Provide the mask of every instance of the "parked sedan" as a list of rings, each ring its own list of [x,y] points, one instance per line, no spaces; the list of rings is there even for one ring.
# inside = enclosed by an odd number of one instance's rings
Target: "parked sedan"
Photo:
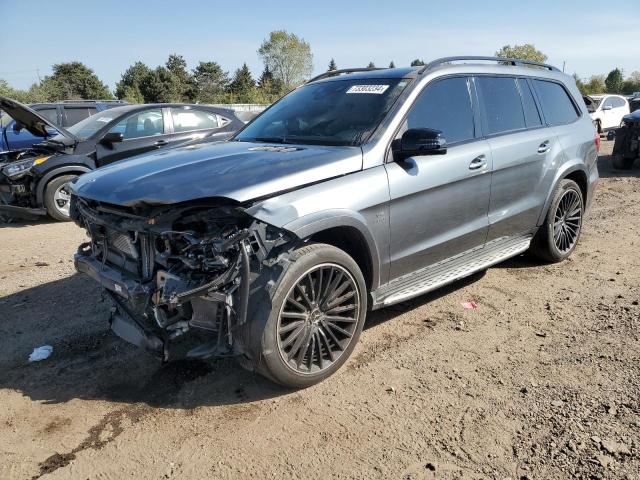
[[[113,108],[87,118],[68,128],[53,125],[49,120],[28,107],[5,97],[0,97],[0,108],[22,124],[29,132],[47,140],[31,148],[6,154],[0,164],[0,216],[29,218],[47,214],[56,220],[65,221],[69,219],[69,196],[66,189],[66,184],[80,175],[110,163],[155,150],[181,145],[189,142],[225,140],[244,125],[231,110],[198,105],[167,104],[127,105]],[[48,130],[55,128],[60,134],[48,139]]]

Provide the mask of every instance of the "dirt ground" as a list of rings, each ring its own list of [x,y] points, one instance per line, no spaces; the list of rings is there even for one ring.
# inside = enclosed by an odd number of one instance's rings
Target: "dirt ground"
[[[609,156],[600,156],[601,181],[577,251],[562,265],[541,265],[521,256],[445,289],[371,315],[353,357],[340,372],[323,383],[303,391],[288,391],[241,369],[231,360],[174,363],[164,366],[114,336],[107,327],[109,307],[94,282],[75,274],[70,258],[85,234],[73,224],[0,225],[0,479],[222,478],[367,478],[440,479],[640,478],[640,168],[628,173],[611,170]],[[52,357],[36,364],[27,362],[33,347],[53,345]],[[463,310],[461,301],[476,300],[477,310]],[[603,142],[603,153],[611,150],[611,143]]]

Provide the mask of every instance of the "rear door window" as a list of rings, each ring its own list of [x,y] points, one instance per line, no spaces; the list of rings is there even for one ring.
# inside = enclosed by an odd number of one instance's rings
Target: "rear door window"
[[[454,77],[435,81],[427,85],[411,108],[406,121],[406,129],[423,128],[428,128],[442,131],[446,140],[450,144],[469,140],[475,138],[474,118],[467,77]]]
[[[174,129],[174,133],[178,133],[198,130],[218,128],[220,126],[218,118],[216,114],[194,109],[187,109],[171,108]]]
[[[573,102],[564,87],[556,82],[534,79],[532,83],[539,99],[546,122],[550,125],[561,125],[570,123],[576,120],[579,115]]]
[[[71,126],[88,117],[96,113],[96,108],[86,107],[64,107],[65,117],[65,126]]]
[[[515,78],[509,77],[500,77],[480,76],[475,79],[480,99],[481,110],[485,118],[487,129],[487,134],[491,135],[524,129],[525,127],[525,119],[522,102],[517,87]]]
[[[46,119],[50,122],[55,125],[59,125],[57,110],[57,108],[53,107],[55,108],[48,108],[38,109],[37,112],[38,114]]]
[[[524,110],[526,127],[530,128],[540,126],[542,125],[542,120],[527,80],[520,78],[518,82]]]

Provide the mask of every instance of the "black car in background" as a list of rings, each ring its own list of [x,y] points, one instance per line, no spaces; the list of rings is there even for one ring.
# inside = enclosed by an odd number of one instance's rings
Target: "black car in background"
[[[640,159],[640,109],[624,117],[622,126],[611,135],[615,140],[612,156],[612,161],[614,168],[624,170],[631,169],[636,160]]]
[[[112,108],[89,117],[67,128],[54,125],[47,119],[28,107],[6,97],[0,97],[0,107],[32,134],[44,138],[44,141],[30,148],[6,154],[0,160],[0,216],[28,218],[47,214],[56,220],[65,221],[69,219],[69,195],[66,189],[66,184],[82,174],[113,162],[155,150],[204,141],[219,141],[227,139],[245,124],[230,110],[201,105],[167,104],[125,105]],[[58,131],[58,135],[48,139],[49,131],[53,128]]]

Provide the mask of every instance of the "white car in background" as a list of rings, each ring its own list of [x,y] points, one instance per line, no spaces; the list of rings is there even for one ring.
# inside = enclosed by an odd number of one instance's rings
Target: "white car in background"
[[[591,117],[599,133],[612,129],[620,127],[623,121],[622,118],[630,113],[629,101],[623,96],[619,95],[612,95],[606,94],[604,95],[597,95],[585,96],[584,99]]]

